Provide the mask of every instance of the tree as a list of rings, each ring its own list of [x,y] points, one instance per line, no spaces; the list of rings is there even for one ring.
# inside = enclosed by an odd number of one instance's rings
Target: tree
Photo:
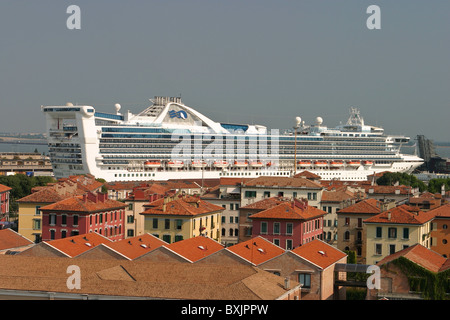
[[[416,176],[410,174],[398,172],[385,172],[383,176],[377,179],[376,184],[381,185],[390,186],[398,184],[401,185],[410,186],[414,188],[419,188],[420,192],[426,191],[427,187],[424,182],[420,181]]]

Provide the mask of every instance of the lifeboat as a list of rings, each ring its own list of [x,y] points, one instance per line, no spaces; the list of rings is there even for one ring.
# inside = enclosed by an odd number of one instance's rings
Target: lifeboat
[[[253,167],[262,167],[263,165],[263,163],[259,161],[253,161],[249,164]]]
[[[331,167],[342,167],[344,164],[344,162],[342,161],[331,161],[330,164]]]
[[[181,161],[177,160],[175,161],[170,161],[168,162],[168,166],[171,168],[180,168],[184,166],[184,163]]]
[[[373,165],[373,161],[364,161],[362,162],[364,166],[369,166]]]
[[[234,166],[239,167],[246,167],[248,165],[247,161],[235,161],[234,164]]]
[[[207,166],[207,163],[203,161],[193,161],[192,163],[192,167],[197,168],[203,168]]]
[[[229,166],[228,162],[226,161],[215,161],[214,164],[215,167],[220,168],[224,168]]]
[[[311,161],[305,160],[300,160],[302,161],[298,161],[297,164],[302,167],[308,167],[312,165]]]
[[[326,166],[328,165],[327,161],[314,161],[314,165],[317,166]]]
[[[360,164],[360,161],[348,161],[347,164],[348,166],[355,167],[360,166],[361,162]]]
[[[161,161],[146,161],[144,164],[145,167],[148,168],[157,168],[161,167]]]

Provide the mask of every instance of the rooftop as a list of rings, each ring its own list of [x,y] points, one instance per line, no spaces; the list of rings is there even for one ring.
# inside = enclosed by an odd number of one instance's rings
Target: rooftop
[[[12,249],[20,247],[27,246],[33,244],[33,242],[24,237],[18,233],[11,229],[7,228],[8,229],[4,229],[0,230],[0,250]]]
[[[400,205],[364,220],[365,223],[375,223],[398,224],[415,224],[420,225],[433,219],[435,215],[431,212],[425,212],[421,211],[416,208],[405,205]]]
[[[184,257],[190,261],[195,262],[203,258],[220,250],[224,249],[224,246],[212,239],[208,237],[203,236],[194,237],[175,242],[165,246],[169,249]]]
[[[284,202],[279,204],[273,207],[257,213],[251,215],[249,218],[253,219],[257,218],[272,219],[301,220],[307,220],[315,218],[322,216],[326,214],[323,210],[304,204],[296,199],[292,200],[294,201]]]
[[[96,194],[89,192],[80,196],[74,196],[39,208],[44,211],[50,210],[53,211],[60,211],[83,212],[98,212],[107,210],[122,209],[127,206],[122,202],[117,201],[109,199],[106,194],[97,193]]]
[[[290,251],[316,265],[323,269],[325,269],[331,265],[337,262],[343,258],[347,256],[347,254],[322,241],[323,240],[316,239],[312,241],[295,248]]]
[[[286,177],[270,176],[260,176],[260,177],[252,179],[244,183],[243,186],[248,187],[274,187],[295,188],[301,188],[322,189],[322,185],[320,183],[303,178]]]
[[[250,262],[255,265],[258,265],[282,254],[286,251],[285,250],[262,237],[258,236],[243,242],[241,242],[227,248],[225,249],[231,252]]]
[[[383,211],[382,202],[379,201],[375,199],[365,199],[343,209],[341,209],[336,213],[353,213],[358,214],[362,213],[367,214],[377,214],[382,212]]]

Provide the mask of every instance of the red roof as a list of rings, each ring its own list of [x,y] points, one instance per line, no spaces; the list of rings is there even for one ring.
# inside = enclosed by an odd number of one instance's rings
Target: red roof
[[[425,212],[421,211],[416,208],[410,207],[405,205],[401,205],[388,210],[369,218],[363,221],[366,223],[375,223],[398,224],[416,224],[420,225],[426,223],[434,218],[434,214],[431,212]]]
[[[55,248],[71,257],[74,257],[100,244],[105,244],[109,245],[113,242],[111,240],[99,234],[94,232],[94,233],[83,234],[56,240],[46,241],[43,242]]]
[[[0,184],[0,193],[6,192],[11,190],[12,188],[9,187],[5,185]]]
[[[312,241],[295,248],[290,251],[301,257],[324,269],[337,262],[343,258],[347,256],[347,254],[341,251],[318,239]]]
[[[434,209],[429,211],[429,213],[431,213],[435,215],[435,217],[440,218],[438,217],[445,218],[450,218],[450,204],[446,204]]]
[[[306,205],[306,206],[302,208],[293,204],[293,202],[285,202],[276,206],[260,212],[251,215],[249,218],[254,219],[274,219],[297,220],[307,220],[325,215],[326,212],[315,207]]]
[[[126,207],[126,206],[123,202],[107,199],[106,195],[89,193],[82,196],[77,196],[68,198],[46,206],[39,208],[42,210],[46,211],[50,210],[55,211],[87,212],[98,212],[102,211],[118,209],[122,209]],[[101,200],[101,197],[104,197],[104,200]]]
[[[260,177],[252,179],[248,181],[243,184],[247,187],[258,187],[262,186],[267,187],[288,187],[292,188],[299,187],[304,187],[314,189],[322,189],[322,185],[320,183],[303,178],[286,177],[270,176],[260,176]]]
[[[402,256],[403,257],[430,271],[437,273],[447,266],[448,260],[439,254],[425,247],[420,244],[416,244],[388,256],[383,259],[376,264],[380,266],[397,259]]]
[[[227,248],[225,249],[237,255],[254,264],[254,265],[258,265],[278,256],[284,253],[285,250],[262,237],[258,236],[244,242],[241,242]]]
[[[169,249],[184,257],[192,262],[195,262],[220,250],[224,249],[224,246],[216,241],[208,237],[202,236],[190,238],[175,242],[164,246]]]
[[[377,214],[382,212],[382,207],[381,202],[375,199],[367,199],[358,202],[350,206],[337,211],[337,213],[358,213]]]
[[[166,242],[150,234],[146,233],[147,234],[139,235],[134,237],[128,238],[118,241],[112,242],[107,244],[107,246],[114,250],[131,259],[134,259],[138,257],[163,245],[167,245]]]
[[[149,208],[140,214],[147,215],[175,215],[192,216],[202,214],[211,213],[224,210],[224,208],[222,207],[203,200],[196,196],[185,195],[183,196],[178,196],[162,198],[144,206]]]
[[[13,230],[8,228],[6,229],[0,230],[0,250],[10,249],[18,247],[25,246],[32,244],[33,244],[33,242],[27,239]]]
[[[247,205],[240,208],[243,209],[260,209],[265,210],[271,208],[280,204],[284,202],[290,201],[290,199],[282,197],[270,197],[272,198],[267,198]]]

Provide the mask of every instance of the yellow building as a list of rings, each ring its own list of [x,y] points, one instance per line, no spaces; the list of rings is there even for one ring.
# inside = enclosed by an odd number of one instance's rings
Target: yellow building
[[[203,200],[201,200],[199,196],[183,195],[177,195],[156,200],[145,206],[146,210],[140,214],[144,216],[144,226],[145,232],[152,234],[169,243],[202,235],[207,236],[219,242],[221,241],[221,234],[220,230],[221,218],[221,214],[224,208]]]
[[[420,244],[427,248],[431,247],[431,240],[430,236],[431,230],[431,222],[434,217],[433,213],[420,211],[419,209],[405,205],[401,205],[383,212],[363,221],[367,227],[366,256],[366,264],[375,264],[387,256],[388,256],[415,244]]]

